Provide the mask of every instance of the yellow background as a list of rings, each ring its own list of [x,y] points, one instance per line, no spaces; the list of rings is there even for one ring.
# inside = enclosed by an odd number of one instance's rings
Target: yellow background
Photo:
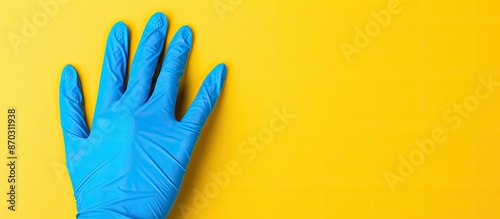
[[[364,29],[366,24],[376,20],[370,15],[371,11],[387,10],[390,0],[294,1],[218,0],[229,9],[220,17],[211,0],[173,0],[123,1],[69,0],[45,25],[16,52],[8,37],[12,33],[20,35],[24,17],[30,21],[37,12],[44,12],[36,0],[1,1],[0,6],[0,156],[0,218],[73,218],[76,213],[69,176],[58,168],[64,161],[63,139],[59,125],[58,88],[60,72],[65,64],[72,63],[79,72],[83,85],[87,114],[90,122],[96,98],[106,37],[111,26],[119,20],[126,22],[131,30],[131,54],[133,54],[144,26],[150,15],[158,11],[164,12],[169,20],[169,40],[177,28],[185,24],[191,25],[196,39],[187,69],[180,115],[186,110],[206,74],[219,61],[228,65],[228,77],[221,99],[206,126],[193,155],[182,190],[169,218],[184,218],[179,209],[181,203],[192,206],[196,191],[214,182],[209,173],[224,170],[231,160],[239,163],[241,171],[191,218],[437,218],[500,218],[500,163],[500,86],[485,100],[479,101],[479,106],[455,131],[443,117],[446,111],[468,99],[481,84],[478,78],[492,76],[494,81],[500,81],[500,15],[500,3],[489,0],[440,1],[420,0],[400,0],[401,13],[393,14],[389,24],[348,62],[340,49],[342,42],[354,45],[355,27]],[[13,106],[18,109],[18,204],[16,213],[7,211],[6,122],[7,108]],[[392,191],[384,176],[388,171],[397,174],[400,156],[407,157],[419,149],[414,140],[429,138],[436,127],[443,129],[448,137],[409,176]],[[267,129],[274,116],[273,109],[284,109],[296,116],[281,132],[277,132],[250,163],[237,147]]]

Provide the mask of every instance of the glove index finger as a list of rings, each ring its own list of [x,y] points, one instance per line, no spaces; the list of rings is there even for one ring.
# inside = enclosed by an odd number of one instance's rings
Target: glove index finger
[[[64,136],[71,135],[75,137],[86,138],[88,137],[89,133],[88,127],[85,118],[83,100],[83,96],[81,90],[81,84],[76,71],[71,65],[67,65],[63,70],[60,81],[59,97],[60,113],[61,124]]]
[[[218,99],[221,90],[224,84],[225,79],[227,70],[225,64],[219,64],[213,69],[205,79],[202,85],[199,90],[197,95],[186,113],[180,122],[184,122],[197,125],[201,129],[212,110]]]

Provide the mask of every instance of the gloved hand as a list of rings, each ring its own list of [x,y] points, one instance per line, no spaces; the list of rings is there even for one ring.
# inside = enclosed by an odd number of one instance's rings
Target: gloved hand
[[[108,37],[92,128],[89,132],[85,119],[80,81],[74,68],[69,65],[64,68],[60,84],[60,112],[66,152],[66,161],[74,191],[78,212],[76,218],[165,218],[174,203],[193,149],[205,122],[217,100],[226,76],[226,69],[224,64],[217,65],[204,81],[195,99],[181,121],[176,120],[175,107],[180,79],[183,73],[192,44],[192,31],[186,26],[180,28],[170,43],[155,86],[151,93],[153,77],[165,40],[167,28],[167,18],[161,13],[156,13],[150,19],[145,28],[131,67],[128,83],[125,88],[125,78],[127,67],[129,33],[125,24],[121,22],[114,25]]]

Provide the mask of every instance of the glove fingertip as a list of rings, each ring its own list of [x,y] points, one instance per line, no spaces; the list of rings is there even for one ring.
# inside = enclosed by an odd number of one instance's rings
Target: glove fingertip
[[[178,32],[182,34],[179,35],[182,37],[182,42],[188,45],[190,49],[192,47],[193,35],[191,28],[187,25],[185,25],[180,28],[179,28]]]
[[[114,39],[122,45],[122,47],[127,48],[126,43],[128,42],[129,34],[127,25],[124,22],[120,21],[119,21],[112,27],[112,31],[111,32],[113,33]]]
[[[80,81],[77,72],[73,66],[68,64],[64,68],[62,72],[60,86],[60,98],[61,106],[65,106],[70,103],[82,104],[83,100]]]
[[[215,79],[214,83],[216,84],[216,88],[215,92],[219,95],[225,82],[225,80],[227,76],[227,68],[225,64],[223,63],[221,63],[217,65],[214,70],[215,72]]]
[[[180,30],[184,30],[190,32],[192,35],[192,30],[189,25],[184,25],[180,27]]]
[[[209,102],[211,107],[210,107],[209,111],[211,111],[211,109],[215,104],[216,103],[219,96],[224,85],[227,74],[227,68],[225,64],[223,63],[219,63],[221,64],[216,65],[206,78],[201,87],[200,90],[199,94],[201,99],[204,99]]]
[[[159,29],[163,29],[168,25],[168,21],[164,13],[160,12],[156,12],[156,13],[152,15],[149,21],[147,26],[149,26],[153,28]],[[166,28],[165,31],[166,33]]]
[[[65,91],[76,85],[78,82],[78,77],[76,71],[72,65],[68,64],[63,69],[61,76],[61,89],[65,89],[63,90]]]

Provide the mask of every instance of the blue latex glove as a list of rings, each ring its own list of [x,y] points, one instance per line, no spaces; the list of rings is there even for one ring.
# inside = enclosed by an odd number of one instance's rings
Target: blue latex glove
[[[80,81],[74,68],[69,65],[64,68],[60,84],[60,112],[66,152],[66,160],[78,209],[77,218],[165,218],[174,203],[195,144],[205,122],[217,100],[226,76],[226,69],[224,64],[218,64],[206,78],[195,99],[181,121],[175,119],[175,107],[180,79],[183,73],[192,44],[192,31],[186,26],[180,28],[170,43],[153,91],[151,92],[153,77],[166,38],[167,26],[166,17],[161,13],[156,13],[150,19],[144,31],[131,67],[128,83],[125,88],[125,78],[127,67],[129,33],[125,23],[119,22],[113,27],[108,37],[97,102],[95,110],[92,129],[89,131],[85,118]]]

